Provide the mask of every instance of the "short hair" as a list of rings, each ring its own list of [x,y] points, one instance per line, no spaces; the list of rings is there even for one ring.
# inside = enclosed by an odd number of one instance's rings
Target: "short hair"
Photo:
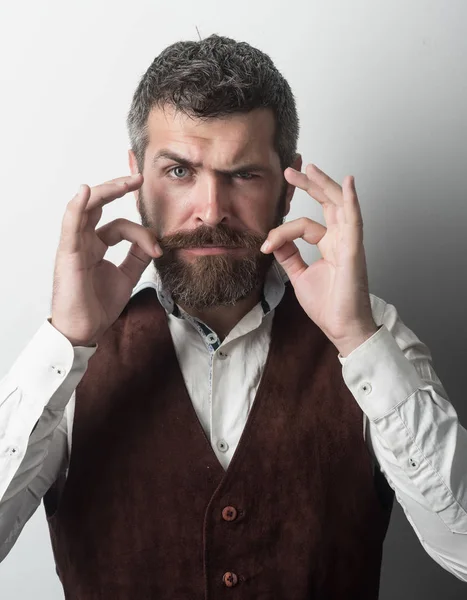
[[[154,60],[142,77],[135,92],[127,118],[127,124],[130,141],[140,172],[143,167],[145,153],[149,140],[147,123],[150,111],[156,107],[173,106],[176,110],[196,118],[207,119],[238,113],[246,113],[258,108],[268,108],[272,110],[275,120],[274,145],[283,169],[292,164],[296,154],[299,125],[295,99],[288,83],[278,70],[269,56],[245,42],[239,42],[226,37],[213,35],[200,41],[179,41],[167,47]]]

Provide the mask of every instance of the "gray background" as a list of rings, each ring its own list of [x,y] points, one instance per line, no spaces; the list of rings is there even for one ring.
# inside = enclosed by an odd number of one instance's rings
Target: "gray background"
[[[82,181],[91,185],[127,173],[125,115],[138,79],[161,48],[179,39],[196,39],[196,25],[203,37],[214,32],[245,40],[268,52],[288,79],[296,95],[301,118],[300,147],[305,163],[314,162],[339,182],[347,174],[354,174],[363,212],[371,292],[396,305],[402,318],[432,350],[435,367],[464,425],[467,421],[467,396],[465,387],[467,278],[467,195],[466,191],[467,77],[467,3],[462,0],[352,0],[298,0],[294,3],[238,0],[234,3],[180,0],[175,6],[160,2],[82,2],[74,6],[57,1],[1,4],[0,53],[3,92],[0,98],[0,167],[2,183],[0,246],[2,259],[0,377],[5,373],[49,312],[53,262],[64,207]],[[385,546],[381,596],[382,600],[431,600],[464,598],[467,587],[426,555],[397,504]],[[64,597],[55,573],[42,507],[31,519],[13,550],[0,565],[0,595],[3,600],[57,600]],[[290,218],[306,215],[321,221],[320,208],[302,193],[296,194]],[[138,219],[130,196],[107,206],[103,223],[118,216]],[[123,244],[110,252],[110,258],[119,261],[128,247]],[[308,262],[317,258],[313,248],[300,245]]]

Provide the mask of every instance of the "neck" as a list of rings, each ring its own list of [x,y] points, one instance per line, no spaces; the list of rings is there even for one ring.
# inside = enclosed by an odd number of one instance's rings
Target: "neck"
[[[241,319],[260,301],[261,295],[261,288],[257,288],[248,296],[238,301],[235,305],[223,306],[217,306],[205,309],[197,309],[189,308],[180,303],[180,305],[183,310],[192,316],[202,321],[214,331],[215,331],[221,341],[222,341]]]

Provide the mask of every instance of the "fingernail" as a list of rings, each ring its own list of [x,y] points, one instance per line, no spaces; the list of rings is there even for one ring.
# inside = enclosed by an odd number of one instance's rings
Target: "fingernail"
[[[157,243],[154,247],[155,251],[157,255],[157,256],[161,256],[163,253],[162,249],[161,248]]]
[[[271,245],[269,241],[267,239],[263,244],[260,249],[263,252],[267,252]]]

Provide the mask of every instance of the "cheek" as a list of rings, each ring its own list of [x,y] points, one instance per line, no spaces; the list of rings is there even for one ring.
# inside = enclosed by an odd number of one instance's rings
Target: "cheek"
[[[242,222],[246,228],[262,233],[268,232],[271,228],[277,211],[277,198],[270,192],[265,193],[263,189],[260,193],[257,192],[241,199],[236,205],[237,216]]]
[[[183,224],[189,219],[190,211],[190,207],[189,194],[186,193],[172,185],[167,185],[160,181],[156,181],[147,186],[147,191],[145,191],[145,205],[155,229],[159,235],[179,229],[183,228]]]

